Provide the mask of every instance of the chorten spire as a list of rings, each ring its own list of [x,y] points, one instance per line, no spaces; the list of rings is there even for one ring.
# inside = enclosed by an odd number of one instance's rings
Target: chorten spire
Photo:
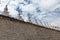
[[[8,16],[9,14],[7,5],[6,5],[3,12],[3,15]]]

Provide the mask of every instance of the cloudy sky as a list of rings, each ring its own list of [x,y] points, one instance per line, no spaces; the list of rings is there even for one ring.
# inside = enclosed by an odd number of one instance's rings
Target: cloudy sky
[[[42,22],[45,27],[46,25],[47,24],[55,26],[60,27],[60,0],[0,0],[0,14],[2,14],[2,12],[3,12],[6,5],[8,5],[8,7],[9,15],[14,18],[17,18],[17,16],[20,12],[20,17],[21,15],[22,19],[24,19],[24,21],[28,22],[29,21],[28,18],[29,17],[32,23],[38,23],[36,24],[41,25]]]

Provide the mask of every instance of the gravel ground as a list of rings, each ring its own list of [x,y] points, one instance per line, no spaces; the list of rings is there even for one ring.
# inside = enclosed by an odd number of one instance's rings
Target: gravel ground
[[[7,17],[1,16],[0,17],[0,40],[60,40],[60,31],[53,30],[46,28],[35,25],[29,23],[25,23],[25,22],[13,19]]]

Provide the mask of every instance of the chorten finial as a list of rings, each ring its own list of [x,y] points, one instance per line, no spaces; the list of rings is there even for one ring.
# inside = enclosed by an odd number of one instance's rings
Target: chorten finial
[[[8,16],[9,14],[7,4],[5,7],[2,15]]]

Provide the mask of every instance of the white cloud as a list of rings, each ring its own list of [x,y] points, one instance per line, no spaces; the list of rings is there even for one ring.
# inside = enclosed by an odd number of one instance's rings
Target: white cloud
[[[19,0],[20,3],[23,3],[25,1],[23,0]]]
[[[22,10],[23,11],[30,12],[35,11],[35,6],[34,8],[33,4],[28,4],[30,5],[20,5],[20,7]]]
[[[50,24],[54,26],[60,27],[60,17],[58,18],[57,18]]]
[[[60,4],[58,5],[58,3],[60,3],[60,1],[59,0],[30,0],[31,2],[30,4],[27,4],[26,2],[24,2],[24,0],[2,0],[1,4],[0,4],[0,12],[4,11],[4,8],[6,6],[6,4],[8,4],[8,11],[9,11],[9,14],[11,17],[16,18],[18,17],[18,11],[16,11],[17,7],[19,7],[19,9],[21,9],[22,11],[21,15],[20,15],[24,19],[24,21],[26,21],[27,22],[28,21],[28,14],[31,14],[32,15],[33,14],[33,16],[31,16],[31,19],[30,19],[32,22],[35,23],[35,20],[33,19],[32,18],[34,18],[34,16],[38,23],[41,24],[39,23],[39,20],[42,20],[43,22],[45,21],[46,22],[46,21],[49,22],[49,24],[52,23],[52,25],[57,25],[57,26],[60,26],[60,23],[59,23],[60,17],[58,18],[58,16],[56,16],[57,15],[57,13],[54,13],[52,11],[54,11],[59,6],[60,7]],[[41,12],[38,12],[36,11],[36,8],[38,8],[39,7],[40,10],[41,10]],[[58,19],[55,20],[55,18],[58,18]],[[38,20],[38,19],[40,19]],[[25,3],[25,4],[24,4]],[[54,21],[55,20],[55,21]],[[34,22],[33,21],[34,21]]]
[[[10,9],[9,11],[8,9],[10,17],[17,18],[19,13],[15,10],[14,9]],[[12,10],[12,11],[11,12],[11,10]]]
[[[57,5],[58,1],[56,0],[41,0],[39,4],[39,7],[40,5],[41,9],[46,10],[54,9],[52,8],[55,7]]]

